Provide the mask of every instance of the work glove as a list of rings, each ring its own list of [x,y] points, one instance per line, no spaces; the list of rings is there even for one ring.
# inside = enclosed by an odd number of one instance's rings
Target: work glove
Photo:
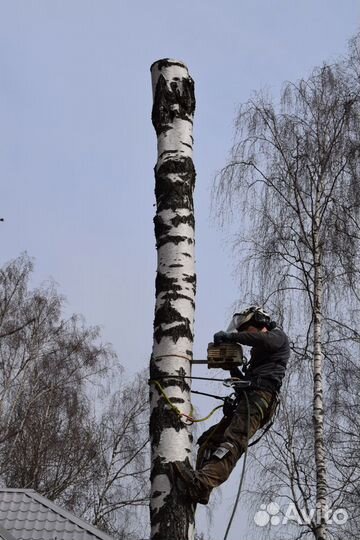
[[[236,409],[238,404],[238,400],[236,399],[235,395],[231,395],[226,397],[225,396],[223,407],[223,415],[226,417],[232,417]]]
[[[236,342],[236,334],[222,331],[220,331],[214,334],[214,345],[218,345],[222,343],[232,343]]]
[[[240,369],[237,366],[229,369],[231,377],[235,378],[244,379],[244,376]]]

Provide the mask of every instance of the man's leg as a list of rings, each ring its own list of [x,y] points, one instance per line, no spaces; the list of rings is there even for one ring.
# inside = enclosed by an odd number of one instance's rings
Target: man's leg
[[[218,446],[212,451],[210,456],[202,463],[200,469],[195,472],[195,484],[203,489],[204,495],[208,498],[212,489],[223,483],[229,476],[245,449],[248,441],[261,426],[265,415],[267,411],[273,395],[270,392],[260,391],[252,391],[247,393],[248,403],[243,395],[229,425],[222,434],[222,440]],[[250,420],[248,425],[248,408],[249,406]]]
[[[212,426],[201,435],[198,440],[199,448],[197,452],[196,467],[197,470],[201,469],[203,466],[209,459],[212,453],[225,441],[224,434],[229,425],[231,421],[231,417],[223,417],[220,422]]]

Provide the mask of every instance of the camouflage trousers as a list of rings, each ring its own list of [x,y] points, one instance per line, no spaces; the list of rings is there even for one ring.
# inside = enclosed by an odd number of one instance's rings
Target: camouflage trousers
[[[205,504],[208,500],[212,489],[223,483],[229,476],[239,459],[246,449],[248,440],[254,435],[257,430],[269,422],[275,412],[276,404],[276,394],[263,390],[246,390],[248,405],[244,395],[242,395],[233,415],[226,417],[202,434],[198,441],[199,447],[196,466],[195,481],[203,496]],[[248,426],[248,406],[250,415],[250,421]]]

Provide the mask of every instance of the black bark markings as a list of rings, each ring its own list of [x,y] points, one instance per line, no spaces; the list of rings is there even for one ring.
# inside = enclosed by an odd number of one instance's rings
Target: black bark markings
[[[155,326],[162,324],[170,324],[174,322],[183,322],[184,318],[172,305],[169,299],[166,299],[162,304],[156,311],[155,316],[155,323],[154,321]]]
[[[190,77],[174,80],[168,85],[164,76],[160,73],[155,89],[153,106],[152,111],[152,122],[157,135],[158,136],[162,133],[170,129],[176,117],[192,123],[191,116],[193,115],[195,108],[194,82]]]
[[[154,218],[155,233],[156,237],[164,235],[169,233],[173,227],[177,227],[181,224],[187,224],[194,229],[195,222],[193,213],[188,215],[181,215],[183,216],[177,215],[171,219],[172,226],[165,223],[163,219],[160,215],[156,215]]]
[[[163,295],[163,300],[168,299],[176,301],[176,300],[181,299],[188,300],[191,304],[194,309],[195,307],[195,303],[192,297],[190,297],[184,294],[180,294],[176,292],[168,292]]]
[[[170,277],[163,273],[159,272],[158,272],[156,277],[155,284],[155,290],[156,298],[162,292],[172,290],[175,294],[175,291],[179,291],[183,288],[178,283],[178,278],[176,278]]]
[[[159,508],[155,509],[151,508],[151,522],[153,526],[158,525],[159,529],[153,536],[153,540],[163,540],[166,538],[188,538],[188,528],[189,524],[194,524],[194,510],[187,500],[174,487],[174,481],[170,465],[158,457],[153,461],[153,469],[151,475],[151,479],[158,475],[166,475],[169,479],[171,490],[169,494],[164,499],[164,504]],[[187,457],[186,462],[190,463]],[[163,493],[156,492],[163,496]]]
[[[156,215],[153,220],[154,224],[155,232],[155,236],[157,240],[161,237],[168,234],[172,228],[172,226],[165,223],[162,217],[158,215]],[[157,245],[158,247],[158,243],[157,241]]]
[[[159,358],[151,360],[150,375],[151,373],[151,380],[158,380],[163,388],[177,386],[181,389],[182,392],[190,392],[190,386],[185,378],[186,374],[185,370],[181,367],[177,369],[175,374],[170,374],[166,371],[164,371],[156,364],[161,361],[161,357]]]
[[[180,417],[173,409],[169,409],[169,406],[162,396],[158,401],[156,408],[152,412],[150,418],[150,431],[152,438],[152,444],[158,445],[160,441],[163,430],[169,428],[175,429],[178,433],[181,430],[186,428]],[[158,420],[161,418],[161,421]]]
[[[192,285],[193,294],[195,295],[196,293],[196,289],[197,281],[196,274],[192,274],[194,275],[185,275],[184,279],[182,280]]]
[[[163,163],[155,173],[155,192],[157,208],[157,212],[170,209],[177,213],[181,209],[186,209],[193,213],[193,200],[192,193],[195,183],[195,170],[191,158],[181,158],[174,160],[169,160]],[[167,175],[176,175],[180,180],[175,180]]]
[[[154,321],[154,336],[158,343],[159,343],[163,336],[171,336],[174,342],[176,343],[180,337],[186,337],[192,341],[192,333],[190,327],[190,322],[188,318],[184,317],[173,307],[169,298],[168,297],[156,311]],[[181,323],[164,330],[161,325],[175,323],[177,322]]]
[[[171,397],[168,399],[173,403],[180,403],[180,404],[185,402],[185,400],[183,398]]]
[[[194,308],[195,306],[194,299],[184,294],[178,294],[183,288],[179,283],[177,277],[170,277],[163,273],[158,272],[156,277],[155,284],[155,293],[157,298],[160,293],[165,293],[162,298],[163,302],[170,300],[175,301],[180,299],[184,299],[189,301]],[[186,275],[184,280],[190,283],[196,283],[196,278],[195,274],[194,277]]]
[[[187,156],[183,157],[177,157],[174,159],[170,159],[163,161],[159,167],[155,166],[154,173],[155,171],[155,181],[157,176],[160,179],[165,178],[169,175],[178,175],[182,177],[187,174],[192,173],[191,181],[196,176],[195,169],[192,158]],[[191,187],[194,187],[193,180],[191,183]],[[171,184],[174,184],[174,181],[170,179]]]
[[[195,222],[193,213],[185,216],[176,215],[175,217],[171,219],[172,226],[165,223],[163,219],[159,214],[154,217],[155,236],[157,240],[156,244],[157,248],[159,248],[169,242],[175,243],[177,245],[181,242],[187,241],[189,245],[194,243],[193,239],[186,236],[176,235],[169,235],[170,231],[175,227],[176,228],[181,224],[187,224],[194,229]]]
[[[192,146],[190,144],[183,142],[181,144],[191,149],[192,149]]]
[[[159,398],[156,406],[153,410],[150,417],[150,431],[152,438],[152,444],[157,446],[160,441],[161,435],[164,429],[169,428],[173,428],[178,432],[182,429],[187,429],[178,413],[169,407],[169,405],[163,396],[157,391],[159,394]],[[166,372],[160,369],[156,364],[156,360],[151,358],[150,373],[151,380],[155,380],[159,382],[164,389],[176,386],[183,392],[189,392],[190,388],[186,380],[182,378],[186,373],[182,367],[177,372],[173,378]],[[150,396],[151,398],[154,391],[154,385],[151,383],[150,392]],[[192,441],[192,437],[190,435],[190,441]],[[171,398],[174,399],[181,399],[179,398]]]
[[[158,239],[156,244],[158,248],[159,248],[168,243],[172,243],[176,245],[177,245],[181,242],[185,242],[185,241],[189,244],[190,244],[194,243],[192,239],[188,237],[184,236],[176,235],[166,235],[168,236],[164,236],[159,239]]]
[[[170,220],[174,227],[178,227],[181,224],[187,224],[194,229],[195,225],[195,220],[193,212],[192,214],[184,215],[177,215],[173,218]]]
[[[160,325],[154,332],[154,337],[159,344],[161,340],[164,336],[171,337],[175,344],[181,337],[189,339],[192,343],[193,339],[193,335],[190,326],[190,321],[186,318],[183,323],[173,327],[166,329],[162,329]]]
[[[160,155],[159,154],[158,161],[161,161],[164,155],[172,154],[176,155],[178,154],[178,150],[167,150],[163,151]]]

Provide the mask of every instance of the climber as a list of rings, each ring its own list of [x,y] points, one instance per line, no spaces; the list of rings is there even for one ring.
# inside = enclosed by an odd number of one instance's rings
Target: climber
[[[237,368],[230,370],[231,376],[251,382],[247,389],[238,390],[234,410],[230,413],[226,411],[221,421],[202,434],[198,441],[199,446],[195,471],[187,459],[183,462],[177,461],[172,464],[178,488],[195,503],[207,504],[212,489],[220,485],[227,479],[246,448],[249,440],[257,430],[269,422],[274,413],[290,353],[288,338],[281,328],[277,326],[268,313],[261,306],[252,306],[242,312],[235,314],[227,332],[219,331],[214,336],[214,344],[227,343],[238,343],[252,347],[250,361],[242,372]]]

